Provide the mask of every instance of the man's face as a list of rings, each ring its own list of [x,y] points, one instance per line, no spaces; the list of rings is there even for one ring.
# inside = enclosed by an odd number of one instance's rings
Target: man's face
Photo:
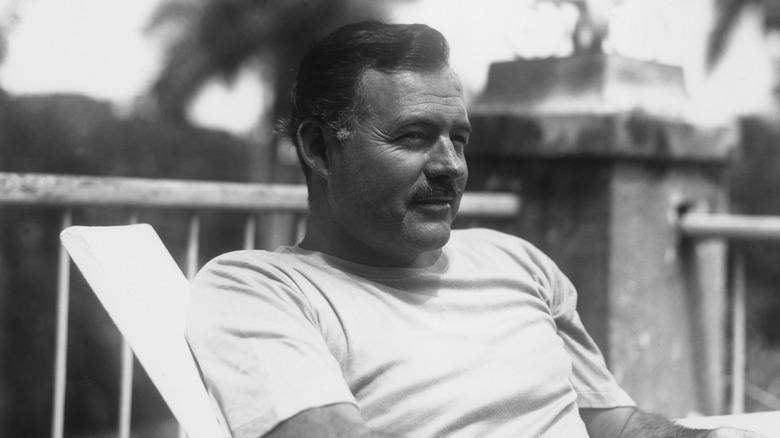
[[[463,151],[470,136],[470,127],[459,80],[452,70],[445,68],[433,73],[402,72],[390,74],[369,70],[363,74],[359,88],[359,122],[356,130],[348,140],[329,149],[328,203],[337,233],[354,260],[367,264],[386,265],[417,263],[422,254],[441,248],[449,239],[451,223],[456,215],[468,173]]]

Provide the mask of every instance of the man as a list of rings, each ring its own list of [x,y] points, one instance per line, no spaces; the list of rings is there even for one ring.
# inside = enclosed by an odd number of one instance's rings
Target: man
[[[549,258],[521,239],[488,230],[450,231],[468,175],[464,154],[471,132],[459,80],[448,64],[448,45],[440,33],[424,25],[388,25],[371,22],[342,27],[314,46],[302,60],[292,100],[292,116],[287,127],[307,178],[310,210],[306,235],[297,246],[267,251],[242,251],[220,256],[204,268],[196,278],[188,322],[188,337],[208,387],[236,437],[540,437],[744,436],[736,430],[690,431],[639,410],[614,380],[576,313],[576,291]]]

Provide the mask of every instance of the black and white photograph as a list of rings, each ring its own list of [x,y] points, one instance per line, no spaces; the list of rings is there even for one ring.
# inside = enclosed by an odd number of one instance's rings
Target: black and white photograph
[[[780,0],[0,0],[0,438],[780,438]]]

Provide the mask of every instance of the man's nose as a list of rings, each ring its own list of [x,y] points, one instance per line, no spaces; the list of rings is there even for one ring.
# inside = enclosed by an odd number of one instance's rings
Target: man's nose
[[[446,176],[453,179],[457,179],[464,178],[467,174],[467,166],[463,152],[463,148],[455,145],[448,137],[441,137],[438,142],[434,145],[429,158],[426,169],[426,174],[430,177],[437,177]]]

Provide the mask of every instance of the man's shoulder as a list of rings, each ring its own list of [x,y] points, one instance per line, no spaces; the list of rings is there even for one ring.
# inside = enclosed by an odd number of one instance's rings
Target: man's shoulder
[[[248,267],[261,265],[282,265],[292,263],[293,259],[292,254],[281,249],[273,251],[250,249],[244,250],[237,250],[224,253],[217,256],[212,259],[203,266],[203,270],[217,266],[246,266]]]
[[[276,251],[256,250],[240,250],[228,252],[217,256],[205,264],[199,271],[194,280],[196,287],[199,283],[215,281],[215,279],[230,280],[246,279],[251,277],[261,279],[278,279],[286,277],[295,267],[297,262],[295,256],[288,251],[281,249]]]
[[[300,275],[296,274],[295,255],[281,251],[249,250],[240,250],[222,254],[207,262],[199,271],[193,280],[189,302],[188,319],[197,326],[199,320],[220,320],[227,315],[232,315],[262,303],[269,307],[290,305],[300,307],[306,307],[308,302],[299,286]]]

